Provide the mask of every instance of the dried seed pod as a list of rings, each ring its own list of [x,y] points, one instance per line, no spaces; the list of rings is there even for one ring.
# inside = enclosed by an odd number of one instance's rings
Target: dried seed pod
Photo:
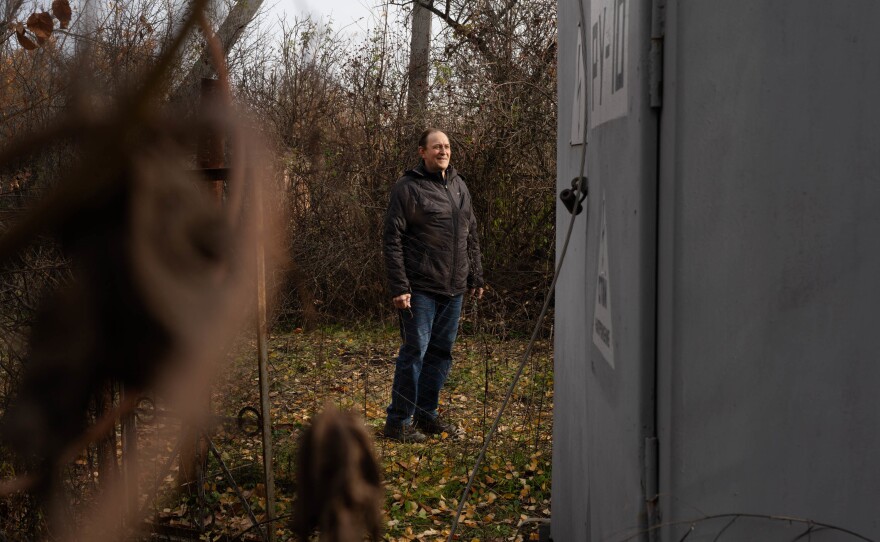
[[[375,540],[381,537],[381,509],[384,493],[381,483],[381,471],[373,450],[371,439],[360,419],[352,413],[338,411],[332,404],[328,404],[324,411],[316,417],[312,425],[303,435],[299,444],[297,473],[298,495],[291,523],[291,527],[301,540],[307,540],[316,527],[320,532],[320,539],[325,542],[361,542],[365,534]]]

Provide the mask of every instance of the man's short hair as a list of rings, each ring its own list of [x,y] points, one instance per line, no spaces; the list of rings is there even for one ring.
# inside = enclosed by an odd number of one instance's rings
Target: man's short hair
[[[436,128],[430,127],[425,130],[421,135],[418,141],[418,146],[422,148],[426,148],[429,136],[434,133],[438,133],[438,132],[442,133],[442,130]]]

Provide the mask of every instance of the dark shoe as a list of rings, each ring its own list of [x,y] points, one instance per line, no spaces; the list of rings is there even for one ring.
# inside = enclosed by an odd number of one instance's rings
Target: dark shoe
[[[413,425],[419,430],[427,434],[435,435],[445,433],[450,436],[456,436],[459,432],[459,428],[453,424],[445,421],[439,417],[432,419],[415,419]]]
[[[424,442],[427,438],[423,433],[419,431],[412,425],[390,426],[386,424],[383,433],[385,437],[403,443],[419,443]]]

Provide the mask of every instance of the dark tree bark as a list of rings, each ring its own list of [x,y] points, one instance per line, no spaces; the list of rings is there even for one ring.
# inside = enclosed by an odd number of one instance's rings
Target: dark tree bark
[[[420,2],[414,2],[412,14],[412,30],[409,68],[407,104],[407,115],[414,128],[414,132],[418,133],[423,127],[426,118],[429,83],[430,52],[431,40],[432,12]]]

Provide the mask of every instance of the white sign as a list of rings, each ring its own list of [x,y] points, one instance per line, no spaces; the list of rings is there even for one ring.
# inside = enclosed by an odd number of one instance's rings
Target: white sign
[[[584,68],[584,54],[582,36],[582,29],[580,24],[578,24],[577,31],[577,49],[575,57],[575,68],[574,72],[576,75],[574,82],[575,86],[573,95],[570,142],[571,145],[578,145],[584,143],[584,135],[586,121],[587,85]]]
[[[614,339],[611,308],[611,289],[608,258],[607,237],[607,224],[604,199],[603,198],[597,278],[592,336],[594,343],[611,367],[615,368],[614,351]]]
[[[590,73],[589,108],[591,129],[603,123],[626,115],[628,106],[627,100],[626,73],[628,65],[627,59],[630,52],[628,38],[629,0],[592,0],[591,4],[590,53]]]

